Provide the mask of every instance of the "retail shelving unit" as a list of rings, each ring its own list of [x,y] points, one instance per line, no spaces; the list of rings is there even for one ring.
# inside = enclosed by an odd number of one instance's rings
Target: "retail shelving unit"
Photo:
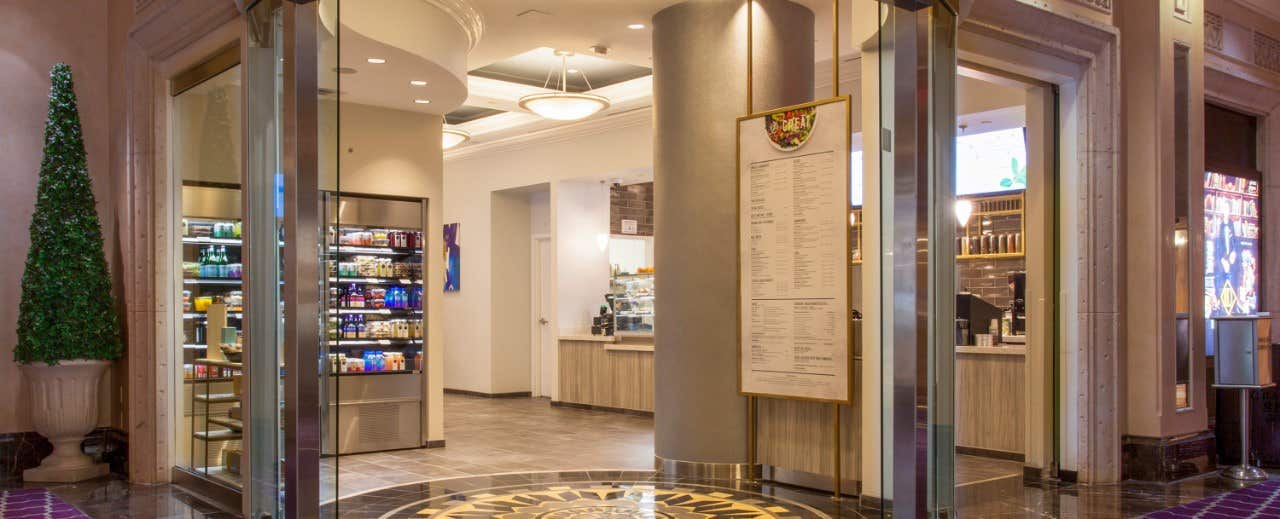
[[[426,334],[422,270],[426,200],[349,194],[327,194],[325,206],[328,225],[324,246],[327,274],[325,279],[328,363],[326,391],[324,455],[338,455],[420,447],[422,419],[426,412],[424,360]]]

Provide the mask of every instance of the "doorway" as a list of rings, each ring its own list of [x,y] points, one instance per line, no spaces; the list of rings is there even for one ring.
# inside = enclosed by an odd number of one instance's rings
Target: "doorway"
[[[1055,408],[1054,377],[1057,352],[1056,328],[1057,242],[1055,238],[1058,171],[1057,93],[1053,85],[973,63],[960,63],[957,86],[955,218],[956,326],[955,382],[956,430],[956,505],[963,514],[987,514],[1001,511],[998,495],[1019,495],[1025,474],[1048,475],[1054,468]]]

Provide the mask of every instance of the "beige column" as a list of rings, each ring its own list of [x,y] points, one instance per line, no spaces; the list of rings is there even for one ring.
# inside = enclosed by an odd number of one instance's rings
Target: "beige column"
[[[655,455],[667,470],[741,470],[747,459],[747,417],[745,399],[738,395],[737,249],[736,117],[746,114],[746,2],[693,0],[660,10],[653,19],[654,101],[655,252],[658,289],[663,295],[655,317]],[[754,107],[757,111],[811,100],[814,75],[813,12],[786,0],[755,0],[753,17],[754,49]]]
[[[1173,477],[1157,454],[1189,441],[1211,446],[1207,431],[1207,410],[1203,320],[1192,318],[1191,351],[1190,409],[1177,409],[1174,384],[1176,365],[1176,249],[1173,238],[1177,203],[1188,204],[1182,211],[1190,220],[1190,244],[1203,243],[1202,184],[1204,166],[1203,103],[1203,5],[1193,2],[1190,22],[1177,18],[1167,2],[1138,0],[1116,3],[1118,24],[1124,37],[1121,80],[1124,111],[1124,232],[1116,247],[1124,257],[1123,355],[1123,431],[1126,450],[1124,477],[1167,480]],[[1204,280],[1203,250],[1190,246],[1188,262],[1190,316],[1204,315],[1200,280]],[[1185,128],[1176,121],[1177,87],[1175,46],[1186,46]],[[1175,187],[1179,175],[1186,175],[1186,198],[1179,202]],[[1203,465],[1200,472],[1214,469]],[[1180,462],[1198,463],[1192,458]]]

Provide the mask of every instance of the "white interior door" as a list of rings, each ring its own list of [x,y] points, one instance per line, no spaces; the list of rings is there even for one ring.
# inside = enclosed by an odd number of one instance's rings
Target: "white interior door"
[[[553,309],[551,280],[552,276],[550,237],[535,237],[533,241],[533,274],[532,278],[533,314],[533,332],[532,365],[533,397],[554,397],[557,380],[555,369],[556,340],[552,331],[554,326],[552,313]]]

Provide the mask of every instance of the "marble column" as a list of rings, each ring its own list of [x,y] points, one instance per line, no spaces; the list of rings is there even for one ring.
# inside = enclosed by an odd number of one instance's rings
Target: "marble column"
[[[747,417],[745,399],[738,394],[738,328],[736,304],[738,294],[736,178],[736,117],[746,114],[746,72],[747,2],[726,0],[692,0],[663,9],[653,17],[654,111],[655,244],[657,280],[662,296],[655,318],[655,450],[659,469],[670,472],[733,475],[747,468]],[[754,109],[758,111],[810,101],[814,91],[814,14],[807,8],[786,0],[755,0],[753,16]]]

